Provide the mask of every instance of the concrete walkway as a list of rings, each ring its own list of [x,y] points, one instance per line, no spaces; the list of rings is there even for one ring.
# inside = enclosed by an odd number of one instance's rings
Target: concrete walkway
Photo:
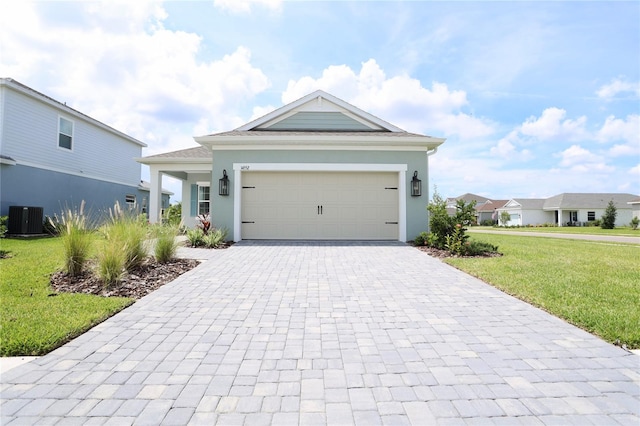
[[[311,424],[405,425],[462,424],[607,424],[637,425],[640,421],[640,358],[509,296],[402,243],[241,242],[226,250],[198,252],[197,257],[210,259],[56,351],[4,373],[1,380],[1,424],[151,424],[244,424],[248,425]]]
[[[596,235],[580,234],[566,233],[546,232],[542,231],[538,232],[534,231],[516,231],[498,230],[478,229],[470,228],[469,232],[492,234],[515,235],[529,237],[540,237],[568,239],[620,243],[640,244],[640,237],[630,236],[606,235]]]

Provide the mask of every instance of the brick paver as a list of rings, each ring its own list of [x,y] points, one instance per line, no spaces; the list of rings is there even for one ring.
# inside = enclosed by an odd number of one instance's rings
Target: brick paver
[[[43,357],[1,375],[1,425],[45,423],[56,424],[356,424],[638,424],[640,420],[640,358],[507,295],[405,244],[364,242],[241,242],[226,250],[182,252],[208,261],[64,346]]]

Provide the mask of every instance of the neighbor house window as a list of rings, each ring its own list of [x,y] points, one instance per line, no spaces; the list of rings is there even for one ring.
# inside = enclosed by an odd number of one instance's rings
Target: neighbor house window
[[[134,207],[136,203],[136,197],[135,195],[127,194],[125,197],[125,201],[126,205],[130,207]]]
[[[595,211],[588,211],[587,214],[587,220],[590,221],[595,221],[596,219],[596,215]]]
[[[73,131],[73,122],[69,120],[59,116],[59,126],[58,145],[59,147],[71,150],[72,149]]]
[[[210,186],[198,186],[198,215],[205,215],[209,213],[210,209]]]

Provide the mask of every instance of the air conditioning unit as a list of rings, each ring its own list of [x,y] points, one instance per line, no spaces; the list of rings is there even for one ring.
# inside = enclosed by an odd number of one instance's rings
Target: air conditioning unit
[[[37,207],[15,206],[10,206],[9,209],[8,228],[7,230],[8,234],[43,234],[43,207]]]

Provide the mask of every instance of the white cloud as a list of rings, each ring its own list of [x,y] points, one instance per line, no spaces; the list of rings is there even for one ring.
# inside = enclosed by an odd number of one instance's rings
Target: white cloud
[[[8,19],[5,13],[0,20],[3,48],[0,75],[14,78],[46,94],[147,143],[145,154],[194,146],[193,135],[235,128],[243,122],[239,117],[245,102],[270,86],[270,81],[261,70],[252,65],[250,50],[241,46],[220,58],[199,60],[202,43],[201,36],[189,32],[168,30],[163,27],[168,15],[159,2],[130,2],[70,3],[65,11],[76,15],[72,25],[61,25],[30,2],[16,2],[14,19]]]
[[[560,166],[568,168],[572,171],[584,173],[591,172],[612,172],[614,168],[606,164],[601,157],[585,149],[578,145],[573,145],[559,154],[561,158]]]
[[[587,119],[583,116],[575,120],[565,119],[567,112],[563,109],[552,107],[544,110],[540,118],[530,117],[524,122],[520,128],[520,132],[524,135],[534,137],[540,140],[547,140],[561,138],[569,140],[578,140],[589,136],[585,128]]]
[[[275,12],[281,11],[283,0],[214,0],[214,6],[235,14],[246,14],[251,13],[253,6],[257,5]]]
[[[598,140],[602,142],[619,141],[625,141],[631,144],[640,145],[640,115],[636,114],[632,114],[623,119],[616,118],[612,116],[607,117],[601,129],[598,131],[596,136]]]
[[[485,137],[494,133],[494,124],[485,119],[475,117],[461,110],[468,105],[466,94],[463,90],[450,90],[446,84],[433,82],[430,88],[423,86],[421,81],[404,74],[388,77],[373,58],[363,64],[358,73],[346,65],[333,65],[324,69],[320,78],[306,76],[296,80],[290,80],[282,98],[283,102],[288,103],[318,89],[326,91],[392,123],[408,131],[446,137],[457,135],[464,139]]]
[[[620,94],[629,93],[635,97],[640,97],[640,82],[635,82],[635,83],[624,80],[621,78],[616,78],[609,83],[602,86],[596,91],[597,96],[606,100],[611,100]]]

